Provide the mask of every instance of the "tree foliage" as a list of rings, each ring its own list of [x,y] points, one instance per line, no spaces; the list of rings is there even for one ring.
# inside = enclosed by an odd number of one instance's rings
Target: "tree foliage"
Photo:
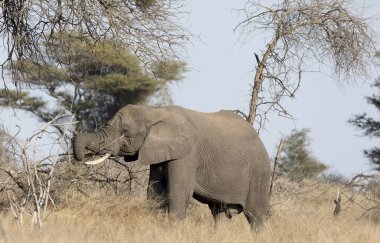
[[[183,13],[181,0],[127,0],[123,1],[113,0],[100,0],[94,1],[80,0],[76,1],[66,0],[44,0],[40,1],[28,0],[5,0],[0,2],[0,32],[5,48],[5,61],[0,65],[2,69],[9,64],[13,67],[16,62],[24,61],[35,64],[43,64],[50,63],[52,58],[57,61],[56,57],[60,55],[59,50],[41,45],[43,42],[55,45],[71,46],[71,42],[67,42],[68,38],[79,40],[88,40],[87,49],[93,47],[95,42],[107,40],[112,40],[127,48],[146,64],[152,63],[165,58],[170,59],[178,57],[178,51],[183,48],[191,35],[179,23]],[[13,76],[17,77],[23,73],[21,68],[12,69]],[[16,83],[19,79],[14,79]]]
[[[262,32],[272,37],[260,54],[255,54],[257,63],[252,89],[249,114],[248,118],[251,124],[256,120],[261,127],[265,124],[267,112],[275,110],[281,115],[290,116],[285,107],[281,102],[286,97],[293,98],[300,84],[302,73],[310,70],[315,71],[312,64],[316,62],[321,66],[332,66],[332,72],[338,80],[352,80],[369,72],[375,48],[375,36],[368,19],[363,16],[358,5],[352,0],[285,0],[271,6],[265,5],[261,1],[247,0],[245,8],[240,11],[245,17],[235,29],[243,35],[252,35]]]
[[[44,90],[48,95],[60,103],[52,106],[45,98],[32,96],[27,92],[2,90],[0,94],[0,105],[23,109],[31,112],[38,116],[41,120],[46,122],[59,113],[64,109],[70,114],[74,114],[77,121],[82,121],[86,129],[94,129],[99,124],[103,124],[123,106],[127,104],[145,103],[154,94],[165,87],[168,82],[181,79],[186,65],[182,62],[169,60],[156,62],[151,64],[151,69],[155,75],[145,72],[141,60],[120,44],[107,41],[99,41],[91,47],[81,41],[67,37],[70,44],[61,46],[61,42],[55,43],[45,43],[47,49],[54,48],[57,55],[53,62],[46,64],[39,64],[23,61],[17,62],[11,68],[16,71],[21,66],[23,68],[19,70],[24,78],[18,81],[22,83],[29,84],[25,88]]]
[[[380,119],[373,118],[366,113],[361,113],[363,114],[358,114],[352,117],[349,122],[359,129],[362,130],[364,135],[369,137],[380,138]],[[380,171],[380,147],[378,146],[372,147],[374,148],[364,150],[365,155],[375,167],[376,170]],[[376,108],[377,111],[380,112],[380,78],[377,78],[372,86],[377,89],[378,93],[368,97],[366,97],[368,103]]]
[[[307,129],[303,129],[301,130],[293,130],[291,134],[285,139],[285,141],[281,158],[280,169],[281,174],[289,177],[294,180],[299,180],[303,178],[311,178],[316,176],[320,173],[327,169],[327,166],[317,160],[311,153],[309,149],[310,143],[310,139],[308,133],[311,131]]]

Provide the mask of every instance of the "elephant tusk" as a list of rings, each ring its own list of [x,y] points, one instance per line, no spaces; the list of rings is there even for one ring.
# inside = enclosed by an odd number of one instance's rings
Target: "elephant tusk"
[[[106,155],[96,160],[89,161],[85,162],[85,164],[92,165],[98,164],[103,162],[111,156],[111,154],[110,153],[106,153],[108,154],[104,154]]]

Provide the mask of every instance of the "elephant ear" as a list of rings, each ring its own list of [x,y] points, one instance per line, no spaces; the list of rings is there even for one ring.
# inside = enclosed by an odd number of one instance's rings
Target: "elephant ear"
[[[139,151],[139,155],[138,162],[142,165],[148,165],[160,163],[165,161],[181,159],[186,157],[193,149],[195,139],[194,134],[194,130],[190,124],[183,119],[178,118],[178,115],[152,125],[146,137],[142,146]]]

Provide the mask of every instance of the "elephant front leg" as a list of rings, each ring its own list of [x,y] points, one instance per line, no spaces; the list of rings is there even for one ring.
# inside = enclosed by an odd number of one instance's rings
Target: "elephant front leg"
[[[169,209],[170,217],[178,219],[183,219],[186,215],[186,210],[193,193],[195,181],[194,174],[196,169],[192,168],[192,163],[188,161],[181,160],[177,161],[173,161],[169,162],[168,167],[168,189]]]

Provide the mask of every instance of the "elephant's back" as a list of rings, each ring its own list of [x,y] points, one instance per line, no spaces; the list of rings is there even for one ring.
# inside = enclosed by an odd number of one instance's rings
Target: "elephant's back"
[[[199,154],[203,159],[219,161],[232,160],[244,167],[253,164],[258,163],[251,158],[257,158],[265,164],[269,162],[269,158],[264,145],[261,140],[256,131],[244,118],[232,111],[226,111],[222,110],[217,112],[209,113],[200,112],[177,106],[170,106],[165,108],[171,112],[174,112],[184,117],[188,124],[190,126],[194,128],[194,134],[198,149],[202,150]]]
[[[249,147],[253,147],[263,149],[265,150],[264,146],[255,130],[247,121],[237,114],[233,112],[229,111],[221,111],[213,113],[199,113],[192,115],[194,124],[196,125],[199,132],[200,137],[204,136],[209,137],[216,139],[219,145],[222,144],[225,146],[232,146],[239,151],[238,147],[244,147],[243,150],[250,150]],[[252,152],[256,152],[253,149]]]

